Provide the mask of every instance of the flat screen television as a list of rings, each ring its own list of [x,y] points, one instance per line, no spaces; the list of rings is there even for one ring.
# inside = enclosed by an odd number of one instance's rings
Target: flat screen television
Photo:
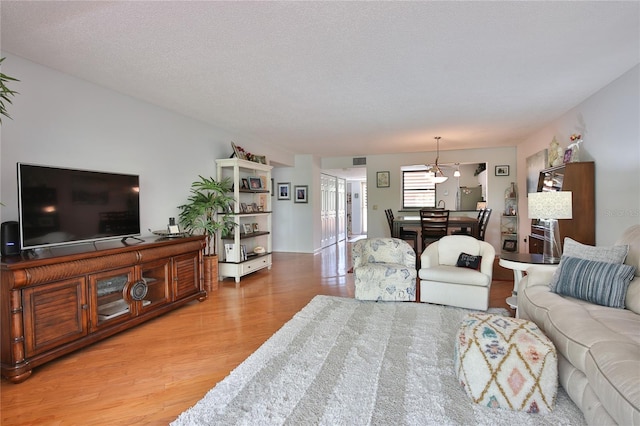
[[[51,246],[120,238],[132,237],[140,234],[139,187],[139,175],[134,175],[63,168],[21,163],[17,164],[18,183],[18,198],[21,248],[24,250]]]

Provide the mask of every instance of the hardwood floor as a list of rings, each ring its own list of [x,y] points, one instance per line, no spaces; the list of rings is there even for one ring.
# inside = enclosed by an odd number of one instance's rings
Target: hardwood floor
[[[232,279],[221,282],[219,290],[211,294],[205,302],[194,302],[154,320],[35,369],[28,381],[15,385],[3,379],[0,385],[1,425],[87,425],[92,424],[129,425],[138,424],[166,425],[204,396],[207,391],[226,376],[317,294],[354,297],[353,275],[346,272],[350,267],[350,243],[340,243],[317,254],[275,253],[272,271],[263,270],[243,278],[238,289]],[[491,293],[491,307],[506,307],[505,298],[512,293],[513,281],[508,271],[496,265]]]

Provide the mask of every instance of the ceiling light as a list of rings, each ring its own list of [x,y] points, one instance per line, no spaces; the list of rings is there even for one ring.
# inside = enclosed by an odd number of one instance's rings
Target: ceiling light
[[[428,172],[433,174],[432,180],[437,184],[445,182],[448,178],[442,171],[438,165],[439,155],[439,140],[442,138],[439,136],[435,137],[437,144],[437,154],[436,158],[435,165],[430,168]]]
[[[460,177],[461,175],[459,168],[459,163],[456,163],[456,170],[454,172],[453,176],[456,177]]]

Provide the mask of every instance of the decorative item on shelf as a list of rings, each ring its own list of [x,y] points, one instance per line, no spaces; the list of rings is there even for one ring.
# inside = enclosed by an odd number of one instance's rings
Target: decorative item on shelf
[[[237,158],[254,162],[262,164],[267,164],[266,156],[253,154],[245,150],[241,147],[237,145],[233,142],[231,142],[232,150],[233,148],[233,153],[230,157],[236,156]]]
[[[548,166],[553,167],[558,166],[563,164],[563,159],[564,150],[562,149],[557,141],[555,136],[554,136],[549,148],[548,155]]]
[[[530,219],[540,219],[545,223],[544,236],[543,259],[545,263],[557,263],[560,259],[562,252],[561,247],[560,234],[558,224],[558,219],[572,219],[572,191],[546,191],[542,192],[529,193],[528,202],[528,211]]]
[[[208,291],[216,290],[218,279],[218,256],[216,242],[216,236],[219,231],[227,235],[235,225],[233,217],[227,208],[229,204],[237,201],[229,194],[232,187],[232,181],[229,177],[216,182],[216,179],[199,176],[200,179],[191,183],[190,195],[185,204],[178,206],[180,210],[179,221],[184,231],[193,234],[205,235],[206,241],[204,252],[204,283]]]
[[[564,160],[565,163],[574,162],[580,162],[580,153],[582,142],[583,142],[581,134],[574,133],[570,136],[571,144],[567,147],[567,151],[571,150],[570,151],[570,155],[568,159],[566,151]]]
[[[262,182],[260,178],[258,177],[249,177],[249,185],[251,190],[259,190],[263,189]]]
[[[505,209],[504,216],[515,216],[517,209],[517,190],[515,182],[511,182],[511,184],[505,191]]]
[[[242,225],[243,227],[244,234],[249,234],[253,233],[253,227],[251,223],[246,223]]]

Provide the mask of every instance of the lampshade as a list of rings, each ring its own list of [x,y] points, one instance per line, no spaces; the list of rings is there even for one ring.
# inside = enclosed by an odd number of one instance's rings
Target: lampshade
[[[529,219],[572,219],[572,192],[568,191],[550,191],[546,192],[528,193],[528,213]]]

